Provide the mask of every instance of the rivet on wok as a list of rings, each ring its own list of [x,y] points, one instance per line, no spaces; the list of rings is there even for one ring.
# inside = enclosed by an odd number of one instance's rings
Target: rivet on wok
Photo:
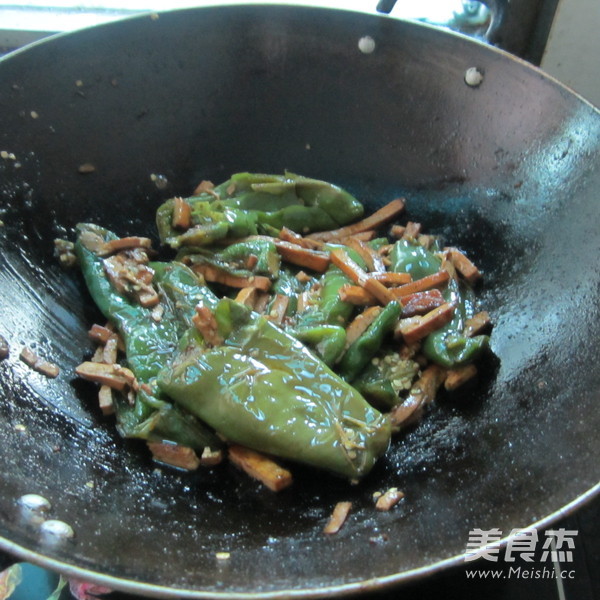
[[[372,53],[375,49],[376,45],[375,40],[370,36],[364,36],[359,39],[358,43],[358,47],[360,51],[364,54],[368,54]]]
[[[475,67],[470,67],[472,68],[467,69],[465,73],[464,79],[466,84],[471,87],[478,87],[482,82],[484,78],[483,73]]]
[[[40,495],[36,494],[25,494],[18,499],[18,504],[24,509],[34,512],[45,512],[51,509],[51,503],[44,497]]]
[[[70,525],[62,521],[50,519],[43,522],[40,527],[40,532],[48,539],[66,539],[74,537],[74,531]]]

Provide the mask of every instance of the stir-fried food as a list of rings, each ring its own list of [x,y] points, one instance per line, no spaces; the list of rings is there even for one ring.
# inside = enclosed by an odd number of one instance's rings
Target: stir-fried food
[[[91,295],[109,323],[91,327],[89,336],[100,345],[95,356],[77,367],[77,375],[100,384],[100,407],[105,414],[115,413],[120,434],[146,440],[156,459],[184,468],[217,464],[224,456],[275,491],[291,484],[291,474],[280,461],[302,462],[355,481],[365,476],[387,448],[392,434],[416,421],[441,388],[452,391],[477,374],[474,361],[488,345],[489,314],[477,311],[471,286],[482,276],[474,263],[457,248],[444,246],[436,236],[422,234],[420,223],[398,224],[405,200],[395,200],[364,219],[362,203],[335,185],[287,173],[283,176],[240,173],[218,186],[203,181],[192,197],[167,200],[156,212],[160,241],[177,252],[172,261],[156,261],[148,238],[119,236],[97,225],[79,224],[74,251]],[[402,496],[390,492],[380,504],[391,507]]]

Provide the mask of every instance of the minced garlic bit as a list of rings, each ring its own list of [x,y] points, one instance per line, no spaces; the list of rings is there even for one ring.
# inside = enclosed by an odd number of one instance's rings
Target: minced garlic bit
[[[68,268],[75,266],[77,263],[77,258],[74,251],[75,246],[73,242],[58,238],[54,240],[54,255],[58,257],[61,266]]]
[[[30,113],[30,115],[32,119],[36,119],[39,118],[39,114],[35,111],[33,109]]]

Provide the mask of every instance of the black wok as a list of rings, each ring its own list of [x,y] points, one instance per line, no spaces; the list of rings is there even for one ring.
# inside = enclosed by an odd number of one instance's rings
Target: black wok
[[[420,577],[462,560],[470,528],[498,528],[507,536],[513,528],[547,524],[592,496],[599,478],[600,372],[593,364],[600,351],[599,113],[596,109],[533,67],[485,45],[426,27],[375,16],[308,8],[246,6],[205,8],[129,20],[53,39],[8,57],[0,63],[0,149],[7,158],[1,160],[0,332],[11,344],[11,357],[0,364],[0,548],[26,560],[119,589],[157,596],[309,595],[360,592]],[[228,466],[188,474],[155,468],[142,445],[120,439],[95,406],[92,386],[75,381],[72,369],[91,350],[86,328],[99,318],[76,272],[63,272],[53,257],[53,238],[66,236],[79,220],[94,221],[123,233],[154,234],[153,213],[164,197],[188,193],[200,179],[220,181],[238,170],[281,172],[284,168],[344,185],[372,209],[401,194],[408,198],[408,218],[419,221],[473,255],[486,275],[480,296],[494,319],[493,350],[475,383],[457,397],[442,397],[422,424],[398,438],[386,456],[359,487],[297,467],[294,488],[275,496]],[[25,493],[43,494],[53,505],[47,516],[68,522],[76,532],[72,541],[50,543],[20,510],[16,500]],[[24,344],[61,366],[61,375],[52,381],[30,370],[17,357]],[[335,501],[353,500],[353,516],[337,536],[326,538],[320,531]],[[393,511],[381,515],[372,509],[372,492],[397,485],[407,496]],[[464,73],[474,66],[485,76],[479,87],[465,85]],[[358,41],[371,35],[376,45],[371,54],[359,51]],[[218,550],[232,553],[228,562],[214,560]],[[91,174],[77,171],[84,162],[96,167]]]

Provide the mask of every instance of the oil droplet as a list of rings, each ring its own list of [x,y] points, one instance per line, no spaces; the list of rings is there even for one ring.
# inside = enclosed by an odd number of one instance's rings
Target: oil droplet
[[[163,175],[151,173],[150,178],[151,180],[159,190],[162,190],[166,189],[169,183],[167,178]]]

